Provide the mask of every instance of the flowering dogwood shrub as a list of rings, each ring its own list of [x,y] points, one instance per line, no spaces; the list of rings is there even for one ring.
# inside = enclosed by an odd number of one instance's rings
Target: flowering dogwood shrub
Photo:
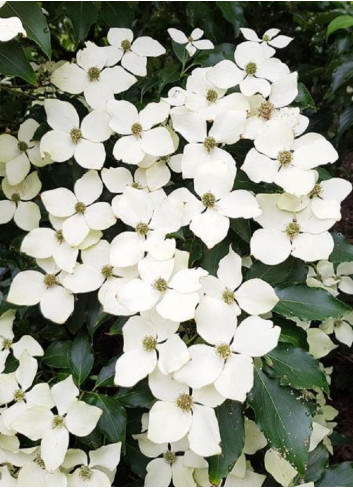
[[[173,54],[149,36],[136,37],[129,28],[110,28],[105,46],[87,42],[72,62],[59,62],[52,71],[49,94],[38,93],[16,135],[0,135],[0,155],[3,197],[0,203],[0,223],[18,227],[17,251],[21,265],[11,269],[8,292],[0,310],[0,486],[121,486],[126,479],[125,470],[148,486],[261,486],[267,477],[282,486],[312,485],[320,478],[309,470],[317,453],[328,457],[336,412],[328,403],[331,370],[318,361],[341,342],[351,347],[353,340],[353,318],[349,307],[336,297],[341,293],[353,294],[353,270],[348,243],[330,230],[340,218],[340,203],[351,192],[351,183],[341,178],[332,178],[326,168],[338,161],[338,154],[330,142],[310,128],[310,120],[299,111],[297,75],[276,54],[293,40],[272,28],[260,37],[251,29],[241,29],[245,40],[237,45],[231,58],[212,54],[213,42],[203,38],[203,30],[195,29],[189,36],[174,28],[168,29],[182,71],[148,104],[143,98],[149,59]],[[37,325],[38,311],[45,319]]]

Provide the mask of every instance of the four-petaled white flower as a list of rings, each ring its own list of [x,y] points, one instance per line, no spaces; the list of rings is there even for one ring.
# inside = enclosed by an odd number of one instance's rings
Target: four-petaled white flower
[[[9,41],[15,37],[20,34],[24,37],[27,37],[27,34],[22,24],[21,20],[17,17],[9,17],[7,18],[0,18],[0,42],[5,42]],[[0,8],[4,3],[6,2],[0,2]]]
[[[249,28],[240,28],[240,30],[247,41],[251,41],[260,43],[263,45],[268,46],[269,53],[274,54],[274,48],[280,49],[285,47],[294,39],[290,37],[283,35],[279,35],[281,29],[273,28],[266,30],[261,39],[255,31]]]
[[[188,53],[190,57],[194,55],[197,50],[208,50],[214,48],[214,44],[210,41],[205,39],[201,39],[204,33],[204,31],[198,28],[196,28],[191,32],[190,36],[186,36],[182,31],[174,28],[169,28],[168,32],[173,41],[178,44],[185,44],[185,48]]]

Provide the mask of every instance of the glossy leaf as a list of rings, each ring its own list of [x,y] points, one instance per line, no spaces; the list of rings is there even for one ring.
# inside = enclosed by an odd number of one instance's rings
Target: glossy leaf
[[[345,236],[339,233],[333,233],[333,237],[335,244],[334,249],[329,258],[332,263],[336,264],[353,261],[353,246],[348,240]]]
[[[57,368],[61,368],[70,369],[70,360],[72,345],[72,341],[58,341],[49,345],[45,352],[45,354],[42,360],[47,365],[51,367]]]
[[[35,73],[33,69],[25,55],[24,51],[16,41],[12,41],[4,43],[0,42],[0,74],[12,77],[13,76],[19,77],[23,79],[29,83],[35,85],[37,81]]]
[[[337,17],[331,21],[327,28],[326,35],[326,37],[328,37],[335,32],[340,29],[346,29],[353,26],[353,16],[349,15],[342,15]]]
[[[66,8],[67,14],[70,19],[72,23],[75,36],[77,43],[82,42],[86,37],[89,31],[93,24],[97,21],[98,13],[96,8],[93,2],[82,1],[78,2],[74,1],[66,4]]]
[[[114,443],[120,441],[124,442],[125,440],[127,417],[125,409],[116,399],[107,395],[95,393],[91,393],[85,400],[90,403],[102,409],[103,411],[98,424],[99,427],[109,441],[109,442]]]
[[[316,482],[315,486],[320,487],[353,487],[353,463],[349,462],[343,462],[343,463],[329,467],[324,471],[322,476],[318,482]]]
[[[84,382],[90,373],[94,363],[94,354],[93,356],[91,345],[87,336],[80,335],[75,338],[72,346],[70,362],[70,366],[74,379],[79,387]]]

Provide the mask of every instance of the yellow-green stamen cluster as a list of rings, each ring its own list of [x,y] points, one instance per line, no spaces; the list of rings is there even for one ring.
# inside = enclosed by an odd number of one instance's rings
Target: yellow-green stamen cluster
[[[12,344],[12,340],[4,338],[2,341],[2,348],[5,350],[11,349],[10,348]]]
[[[275,106],[270,102],[268,101],[264,101],[266,102],[262,102],[258,109],[258,117],[259,117],[265,120],[269,120],[271,117],[275,108]]]
[[[203,205],[207,208],[211,208],[215,206],[216,202],[216,198],[213,194],[208,192],[209,193],[205,193],[202,197],[202,201]]]
[[[134,136],[139,137],[141,134],[143,129],[141,124],[139,123],[134,123],[131,127],[131,132]]]
[[[278,153],[277,159],[281,167],[285,167],[289,165],[292,161],[292,153],[289,151],[282,151]]]
[[[216,347],[216,352],[218,356],[225,360],[226,360],[230,357],[231,353],[231,350],[229,345],[227,344],[221,344]]]
[[[86,209],[86,205],[82,202],[77,202],[75,206],[75,209],[76,213],[80,214],[84,214],[84,213]]]
[[[157,345],[157,340],[154,336],[150,335],[144,337],[142,342],[143,348],[146,352],[151,352],[155,350]]]
[[[25,394],[22,389],[19,389],[15,390],[13,397],[15,402],[22,402],[26,399]]]
[[[264,36],[263,34],[263,38],[262,38],[264,42],[269,42],[271,40],[270,36],[265,34]]]
[[[99,68],[95,67],[90,67],[88,71],[88,76],[91,82],[92,81],[98,81],[100,77],[100,72]]]
[[[79,476],[83,481],[87,481],[91,479],[92,475],[93,474],[91,469],[87,466],[81,466],[79,470]]]
[[[217,144],[216,140],[212,137],[206,137],[203,144],[204,144],[205,149],[209,152],[214,149],[217,145]]]
[[[62,230],[57,230],[55,234],[55,237],[56,241],[60,243],[60,244],[63,243],[64,239]]]
[[[222,295],[222,299],[226,304],[230,305],[234,302],[235,298],[235,296],[234,291],[231,290],[227,288],[223,291]]]
[[[73,128],[70,132],[70,134],[72,142],[76,144],[77,143],[82,139],[82,133],[80,129],[78,128]]]
[[[55,415],[53,418],[52,423],[52,428],[54,429],[58,429],[64,427],[65,422],[63,417],[59,415]]]
[[[56,283],[56,276],[53,274],[46,274],[44,277],[44,283],[47,288],[53,287]]]
[[[136,233],[141,236],[145,236],[147,235],[149,231],[149,227],[148,226],[146,223],[141,222],[139,223],[138,223],[135,229]]]
[[[218,97],[218,93],[213,89],[209,89],[207,92],[206,96],[206,100],[211,103],[215,103],[217,101]]]
[[[174,452],[170,451],[165,451],[163,455],[163,458],[166,463],[170,465],[174,464],[176,461],[176,454]]]
[[[43,470],[45,470],[45,464],[42,458],[38,456],[38,457],[35,458],[34,461],[37,465],[39,467]]]
[[[168,285],[165,279],[161,278],[160,278],[156,280],[153,285],[154,289],[161,293],[165,293],[167,291],[168,287]]]
[[[179,395],[176,401],[176,404],[179,409],[186,413],[191,411],[191,410],[193,406],[193,399],[190,395],[186,393],[183,393]]]
[[[24,152],[28,149],[28,145],[27,143],[23,141],[19,141],[17,147],[18,145],[18,149],[22,152]]]
[[[114,267],[110,265],[106,265],[102,267],[101,272],[102,274],[105,279],[111,278],[113,275],[113,271]]]
[[[126,39],[121,41],[121,48],[125,51],[127,51],[131,49],[131,42],[128,40]]]
[[[309,196],[310,198],[319,197],[321,196],[323,190],[321,184],[315,184],[314,188],[313,189],[310,193]]]
[[[11,200],[15,203],[17,204],[21,199],[20,195],[19,193],[15,193],[11,195]]]
[[[257,67],[256,63],[252,62],[249,62],[245,67],[245,72],[249,75],[255,75],[257,71]]]
[[[285,230],[285,231],[287,235],[291,240],[298,236],[300,232],[301,229],[299,224],[296,222],[292,222],[288,224]]]

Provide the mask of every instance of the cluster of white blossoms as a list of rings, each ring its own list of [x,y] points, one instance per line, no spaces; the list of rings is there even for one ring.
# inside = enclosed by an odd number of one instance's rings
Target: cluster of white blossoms
[[[76,62],[64,62],[51,74],[57,97],[44,100],[47,129],[38,139],[38,122],[29,117],[20,127],[17,137],[9,134],[0,135],[0,156],[3,198],[0,202],[0,223],[13,222],[26,233],[19,250],[32,259],[32,268],[21,271],[13,278],[7,298],[10,307],[39,305],[42,316],[55,323],[65,324],[74,311],[77,296],[95,291],[104,314],[127,317],[123,329],[123,352],[116,362],[115,385],[130,388],[145,377],[155,400],[142,420],[142,432],[135,435],[142,453],[150,458],[145,482],[147,486],[209,486],[207,457],[222,454],[220,431],[215,409],[227,400],[244,402],[254,383],[254,359],[264,356],[277,346],[282,329],[273,322],[271,312],[280,300],[273,287],[260,278],[245,279],[242,258],[230,245],[213,275],[203,268],[190,266],[190,252],[182,248],[182,233],[190,235],[209,253],[228,236],[233,220],[250,220],[256,229],[250,240],[250,255],[264,264],[276,266],[292,255],[312,265],[308,280],[316,287],[316,270],[325,268],[324,286],[352,293],[352,263],[337,270],[327,261],[335,245],[329,230],[340,217],[340,202],[351,192],[351,184],[340,178],[322,179],[317,168],[337,161],[337,152],[323,136],[307,131],[309,121],[293,103],[298,93],[297,74],[276,57],[276,49],[285,47],[292,39],[271,28],[261,39],[251,29],[241,29],[246,40],[236,47],[233,60],[223,60],[213,66],[193,69],[183,85],[171,88],[167,96],[138,108],[123,95],[147,74],[147,59],[165,54],[165,49],[149,36],[136,39],[130,29],[113,28],[108,31],[108,46],[100,47],[89,41],[77,54]],[[69,446],[70,434],[83,438],[96,427],[102,411],[78,399],[79,391],[70,376],[50,387],[36,376],[41,347],[30,335],[13,342],[13,309],[0,317],[0,333],[3,348],[0,359],[3,371],[10,352],[18,362],[17,370],[0,374],[0,485],[29,485],[29,479],[42,486],[111,486],[120,456],[120,442],[87,453]],[[262,485],[266,476],[256,473],[245,457],[266,446],[266,440],[255,423],[247,419],[244,451],[225,482],[225,486]],[[253,142],[240,168],[252,183],[264,185],[259,193],[239,188],[232,146],[242,140]],[[180,30],[168,29],[174,42],[185,46],[185,58],[214,45],[196,28],[188,38]],[[51,164],[53,172],[67,161],[75,168],[73,185],[57,186],[53,177],[50,188],[42,188],[41,171]],[[267,451],[266,466],[280,484],[291,481],[297,473],[277,451]],[[330,433],[324,414],[311,438],[311,450]],[[327,331],[333,328],[338,339],[345,333],[335,322],[308,330]],[[21,434],[36,443],[30,448],[21,448]]]

